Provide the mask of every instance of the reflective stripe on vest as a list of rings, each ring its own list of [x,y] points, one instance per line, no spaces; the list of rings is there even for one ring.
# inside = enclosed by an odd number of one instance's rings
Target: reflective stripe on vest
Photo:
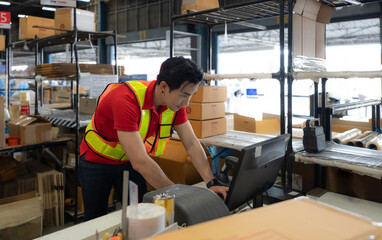
[[[150,82],[140,81],[132,81],[124,83],[134,94],[141,108],[141,116],[139,126],[139,134],[145,144],[147,152],[155,156],[162,154],[165,149],[171,133],[173,122],[175,117],[175,113],[169,109],[163,112],[159,115],[160,121],[157,131],[156,137],[153,146],[152,146],[145,142],[150,127],[151,111],[149,110],[143,110],[144,101],[147,87]],[[110,141],[100,134],[95,125],[95,114],[94,114],[91,121],[86,128],[85,139],[86,144],[91,148],[93,152],[104,158],[112,160],[121,161],[128,160],[121,145],[115,141]],[[123,84],[109,84],[99,98],[98,105],[106,95]]]

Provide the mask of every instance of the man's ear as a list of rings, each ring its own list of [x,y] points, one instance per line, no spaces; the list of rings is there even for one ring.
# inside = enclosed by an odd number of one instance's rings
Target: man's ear
[[[169,87],[166,82],[162,81],[159,85],[161,91],[165,91],[168,87],[169,89]]]

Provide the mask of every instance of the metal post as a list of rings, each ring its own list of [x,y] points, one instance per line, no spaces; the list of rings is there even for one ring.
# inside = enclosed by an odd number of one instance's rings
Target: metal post
[[[206,71],[210,73],[211,73],[212,66],[211,62],[212,58],[212,27],[208,27],[207,38],[207,50],[208,48],[207,55],[207,67]]]
[[[114,53],[115,67],[114,65],[115,69],[115,73],[117,76],[118,78],[119,74],[118,70],[117,53],[117,30],[115,30],[114,33],[113,37],[114,43]]]
[[[38,105],[39,93],[38,82],[36,78],[36,73],[35,75],[35,114],[38,115]],[[38,58],[39,50],[38,52],[39,46],[38,41],[38,37],[36,34],[35,39],[35,66],[36,68],[38,64],[39,66]]]
[[[279,32],[280,54],[280,66],[279,71],[278,78],[280,85],[280,134],[285,134],[285,71],[284,48],[285,45],[284,40],[285,30],[284,15],[284,0],[279,0],[280,11]],[[287,187],[286,180],[286,175],[288,163],[287,164],[288,158],[285,158],[284,161],[281,172],[281,178],[282,186],[284,189]]]
[[[11,59],[12,50],[12,46],[10,46],[10,33],[8,36],[8,40],[6,56],[7,60],[6,63],[7,77],[7,81],[5,85],[6,89],[6,97],[7,107],[9,110],[10,100],[10,85],[11,67],[11,63],[13,59]]]
[[[171,59],[174,55],[174,21],[172,20],[173,8],[173,0],[170,0],[169,5],[169,15],[170,31],[170,52],[169,50],[170,54],[169,56]]]
[[[317,120],[318,116],[318,82],[314,82],[314,118],[316,118]],[[315,121],[315,125],[317,126],[320,124],[316,122]]]
[[[376,116],[376,107],[378,106],[373,105],[372,108],[372,130],[375,131],[376,129],[376,119],[377,121]]]
[[[80,84],[79,86],[80,70],[78,61],[77,42],[78,34],[77,29],[76,8],[74,8],[74,27],[73,25],[74,41],[73,45],[74,47],[74,53],[76,68],[76,94],[75,99],[76,99],[75,103],[76,121],[75,134],[76,132],[75,147],[75,153],[76,157],[75,166],[75,199],[74,222],[76,225],[77,221],[78,213],[77,209],[78,205],[77,198],[78,200],[78,193],[77,189],[78,183],[78,174],[79,152],[79,148],[78,150],[79,142],[79,127],[80,129],[79,122],[79,97],[80,89],[79,91]]]
[[[324,130],[326,137],[326,141],[329,141],[330,139],[328,137],[327,133],[332,130],[328,129],[328,128],[326,120],[326,86],[327,78],[322,78],[321,81],[321,85],[322,89],[321,94],[321,123],[324,128]]]
[[[376,107],[376,128],[379,130],[381,127],[381,116],[380,111],[381,107],[382,106],[378,105]]]

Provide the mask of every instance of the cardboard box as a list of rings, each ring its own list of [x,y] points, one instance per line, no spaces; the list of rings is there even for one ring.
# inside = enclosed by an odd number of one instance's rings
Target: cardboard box
[[[76,157],[74,153],[69,153],[68,156],[67,161],[67,165],[73,167],[75,167]]]
[[[210,102],[223,102],[227,100],[227,87],[225,86],[199,86],[196,94],[192,96],[190,102],[201,102],[205,103]]]
[[[278,131],[280,131],[280,123],[279,119],[266,119],[259,121],[255,120],[255,118],[248,117],[237,114],[235,114],[234,117],[234,130],[239,131],[249,132],[261,134],[274,133]]]
[[[0,35],[0,51],[5,51],[5,44],[6,36],[4,35]]]
[[[0,219],[0,235],[2,239],[34,239],[39,237],[42,235],[43,219],[43,211],[42,207],[41,198],[37,197],[32,198],[6,204],[0,205],[0,211],[2,216]]]
[[[362,132],[371,130],[371,124],[368,122],[351,121],[347,120],[335,119],[333,117],[332,122],[332,132],[336,132],[341,133],[354,128],[357,128],[362,131]]]
[[[210,120],[196,121],[198,120],[190,120],[190,122],[193,128],[195,134],[197,138],[202,138],[217,135],[226,133],[226,120],[223,116],[223,118],[221,118]]]
[[[302,46],[302,16],[296,15],[298,14],[293,14],[293,53],[295,56],[304,54],[303,53]]]
[[[37,143],[48,142],[52,140],[51,129],[52,127],[50,122],[46,119],[40,116],[30,115],[23,115],[18,118],[10,122],[9,127],[9,135],[12,136],[19,137],[21,145],[33,144]]]
[[[306,1],[303,12],[302,16],[303,16],[310,19],[314,21],[316,21],[318,13],[320,9],[321,4],[317,1],[315,0],[306,0]]]
[[[311,57],[315,57],[315,49],[316,51],[315,45],[316,37],[315,39],[316,29],[316,23],[315,21],[305,17],[302,17],[302,32],[303,30],[302,37],[303,35],[302,42],[302,52],[304,56]]]
[[[321,23],[328,24],[329,24],[334,10],[334,8],[323,4],[320,4],[320,8],[318,13],[317,15],[317,19],[316,21]]]
[[[57,9],[55,12],[55,27],[58,28],[62,29],[71,30],[73,29],[74,21],[74,9],[72,8],[60,8],[62,9]],[[95,13],[93,12],[88,11],[80,9],[76,9],[77,29],[77,30],[94,32],[95,30]],[[56,34],[64,33],[66,31],[56,30]]]
[[[226,239],[269,239],[320,240],[324,239],[329,240],[346,240],[367,239],[371,238],[376,239],[381,239],[382,235],[382,228],[367,219],[318,202],[307,198],[298,198],[278,203],[222,218],[163,234],[150,238],[152,240],[171,240],[180,239],[184,240],[199,239],[207,239],[211,240]]]
[[[19,40],[23,40],[34,39],[37,34],[39,38],[43,38],[54,35],[55,31],[50,29],[40,28],[34,28],[32,27],[36,25],[39,26],[54,27],[55,23],[54,19],[45,18],[30,16],[22,18],[19,18]]]
[[[52,99],[55,99],[57,103],[67,103],[71,101],[71,94],[70,90],[65,90],[61,89],[56,91],[56,95],[54,95],[53,94]]]
[[[97,98],[80,97],[80,113],[90,114],[94,114],[95,111],[97,106]]]
[[[293,10],[293,12],[299,15],[302,15],[303,13],[303,9],[304,11],[305,5],[307,0],[296,0]]]
[[[182,14],[186,14],[187,12],[187,10],[194,11],[199,11],[216,8],[219,8],[219,1],[217,0],[182,0],[182,7],[181,12]]]
[[[316,32],[315,37],[316,35],[315,44],[315,57],[318,58],[325,59],[325,46],[326,24],[318,22],[316,22]]]
[[[186,108],[187,115],[188,119],[195,120],[205,120],[210,119],[221,118],[225,116],[225,106],[224,102],[218,103],[193,103],[191,102]]]

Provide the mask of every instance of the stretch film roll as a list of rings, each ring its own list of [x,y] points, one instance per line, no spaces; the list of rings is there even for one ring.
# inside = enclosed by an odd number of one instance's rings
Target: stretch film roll
[[[374,132],[370,131],[370,133],[363,137],[357,137],[357,138],[352,140],[352,141],[354,145],[353,146],[361,147],[365,147],[367,143],[368,142],[373,139],[380,134],[378,132]]]
[[[382,135],[380,134],[374,138],[368,142],[367,141],[366,148],[368,148],[380,150],[382,150]]]
[[[374,132],[372,131],[366,131],[360,135],[355,137],[348,142],[347,144],[351,146],[355,146],[355,141],[356,141],[365,137],[371,134],[372,133]]]
[[[128,240],[135,240],[149,237],[161,231],[165,228],[165,208],[161,206],[150,203],[139,203],[137,208],[132,206],[127,207],[127,230]]]
[[[349,141],[358,136],[362,134],[362,131],[356,128],[349,130],[343,133],[340,133],[333,137],[333,141],[337,143],[347,144]]]

